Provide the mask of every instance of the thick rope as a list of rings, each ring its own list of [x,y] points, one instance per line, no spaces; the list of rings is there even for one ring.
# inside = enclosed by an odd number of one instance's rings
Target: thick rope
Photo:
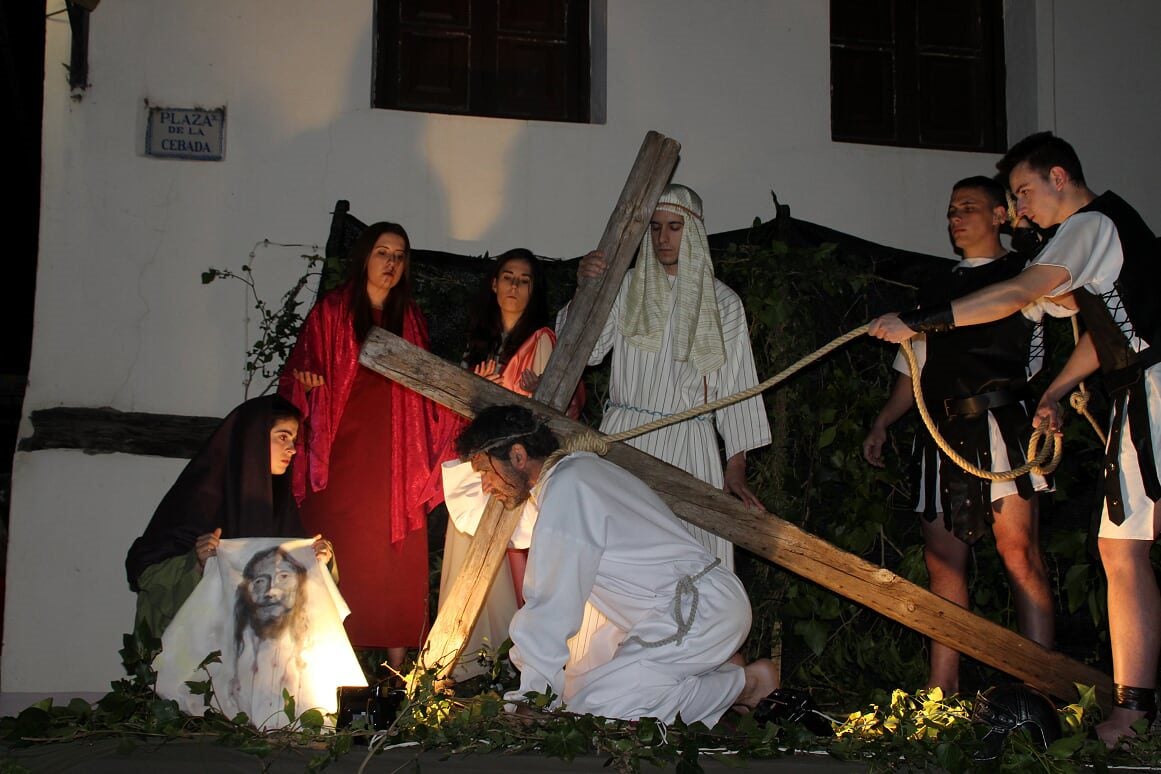
[[[802,358],[772,377],[755,386],[735,394],[698,406],[686,410],[607,437],[608,443],[624,441],[710,412],[756,396],[800,371],[856,338],[863,335],[868,329],[868,325],[863,325],[836,338],[814,352]]]
[[[577,451],[589,451],[602,456],[606,455],[610,444],[623,441],[676,424],[753,397],[781,382],[854,339],[866,333],[869,325],[863,325],[838,337],[814,352],[800,359],[774,376],[755,386],[738,393],[656,420],[620,433],[604,436],[593,430],[585,430],[565,438],[560,448],[546,459],[540,479],[564,456]]]
[[[589,451],[604,457],[610,444],[627,440],[679,423],[753,397],[780,383],[844,345],[866,333],[869,325],[862,325],[838,337],[759,384],[735,394],[650,422],[620,433],[604,436],[592,430],[582,431],[566,438],[559,449],[547,458],[543,470],[544,474],[562,458],[575,451]],[[1054,433],[1050,440],[1040,443],[1045,437],[1044,429],[1038,427],[1031,436],[1027,452],[1028,463],[1012,470],[995,472],[982,469],[955,452],[939,433],[923,399],[919,376],[919,367],[909,342],[904,342],[901,347],[909,366],[917,407],[926,427],[941,450],[954,462],[968,473],[983,479],[995,481],[1009,481],[1031,472],[1043,475],[1050,473],[1059,465],[1063,452],[1062,439]],[[1099,430],[1094,420],[1085,412],[1091,423]]]
[[[564,438],[560,447],[546,458],[537,482],[533,488],[532,495],[534,499],[538,499],[542,484],[547,478],[546,474],[564,457],[574,452],[591,452],[604,457],[609,451],[610,438],[590,429],[585,429]]]
[[[1077,390],[1070,395],[1069,403],[1071,407],[1087,419],[1101,442],[1102,446],[1107,446],[1107,436],[1098,422],[1088,409],[1089,393],[1083,380],[1078,383]],[[1080,333],[1076,315],[1071,318],[1072,330],[1075,344],[1079,344]]]
[[[989,471],[975,465],[954,450],[948,442],[940,435],[928,410],[922,392],[919,367],[910,342],[905,340],[900,346],[909,366],[916,406],[926,427],[936,444],[945,455],[966,472],[979,478],[991,481],[1010,481],[1029,473],[1044,475],[1051,473],[1059,465],[1063,452],[1062,436],[1053,433],[1050,439],[1041,444],[1040,440],[1045,437],[1045,424],[1037,425],[1029,440],[1026,463],[1009,471]]]

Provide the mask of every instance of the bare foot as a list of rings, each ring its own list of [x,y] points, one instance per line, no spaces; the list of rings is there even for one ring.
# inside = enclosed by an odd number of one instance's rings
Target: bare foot
[[[741,693],[734,702],[735,709],[743,713],[752,711],[759,701],[779,687],[779,678],[777,670],[772,661],[768,659],[759,659],[749,664],[744,667],[745,679],[745,685]]]
[[[1130,710],[1118,707],[1114,707],[1108,719],[1096,726],[1096,732],[1099,738],[1110,750],[1115,748],[1122,741],[1136,736],[1136,732],[1131,727],[1133,723],[1145,717],[1146,712]]]

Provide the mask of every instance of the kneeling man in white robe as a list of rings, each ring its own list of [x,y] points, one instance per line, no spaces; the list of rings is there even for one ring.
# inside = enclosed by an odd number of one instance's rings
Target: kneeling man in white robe
[[[532,496],[540,510],[533,532],[525,580],[526,605],[511,619],[511,661],[521,672],[520,688],[505,697],[517,701],[529,692],[552,692],[570,711],[630,720],[648,716],[670,723],[679,713],[684,721],[713,725],[731,706],[746,711],[778,686],[774,666],[766,659],[745,665],[738,651],[749,631],[751,607],[741,582],[683,528],[674,514],[646,484],[616,465],[590,452],[570,453],[546,471],[544,462],[560,444],[541,418],[518,406],[485,408],[457,439],[457,452],[480,473],[484,489],[511,508]],[[579,629],[586,601],[609,619],[593,636],[586,651],[571,659],[567,642]]]

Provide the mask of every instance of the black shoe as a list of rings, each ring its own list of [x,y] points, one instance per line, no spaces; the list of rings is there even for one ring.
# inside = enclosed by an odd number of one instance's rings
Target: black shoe
[[[833,736],[833,728],[831,720],[817,709],[810,695],[800,689],[778,688],[758,702],[752,713],[753,718],[758,725],[765,725],[772,722],[780,725],[799,724],[817,736]]]

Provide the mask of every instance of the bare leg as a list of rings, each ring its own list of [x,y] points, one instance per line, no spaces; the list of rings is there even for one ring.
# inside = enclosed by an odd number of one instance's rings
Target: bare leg
[[[1004,563],[1012,588],[1020,632],[1026,637],[1050,649],[1054,640],[1054,614],[1051,590],[1039,543],[1037,497],[1026,500],[1015,494],[1003,498],[993,504],[994,521],[993,530],[998,551]]]
[[[966,570],[969,547],[944,527],[942,514],[938,514],[932,523],[920,518],[925,547],[924,555],[930,578],[930,591],[945,599],[964,608],[968,607],[969,597],[966,579]],[[930,670],[927,688],[939,687],[947,694],[958,692],[960,654],[952,648],[931,640],[930,645]]]
[[[1143,688],[1155,688],[1161,632],[1161,597],[1149,558],[1152,541],[1101,538],[1099,542],[1100,554],[1108,579],[1108,600],[1110,635],[1114,668],[1114,682],[1128,686]],[[1111,748],[1120,738],[1133,735],[1130,725],[1144,716],[1144,712],[1114,707],[1107,720],[1096,727],[1098,735]],[[1161,519],[1161,503],[1154,508],[1154,525]]]

